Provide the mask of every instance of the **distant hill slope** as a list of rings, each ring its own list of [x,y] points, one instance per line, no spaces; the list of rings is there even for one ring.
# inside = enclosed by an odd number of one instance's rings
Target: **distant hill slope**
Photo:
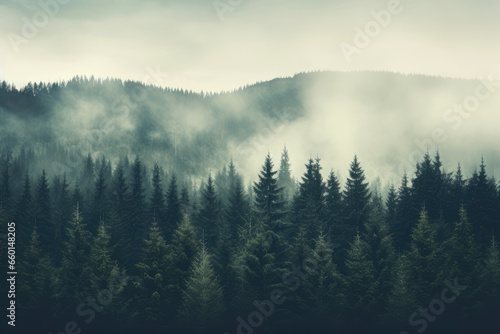
[[[219,167],[232,157],[243,172],[254,173],[269,149],[277,161],[284,143],[289,147],[296,175],[301,173],[303,164],[309,156],[320,156],[325,166],[343,172],[355,153],[359,155],[369,175],[386,175],[389,181],[399,178],[427,148],[433,153],[438,147],[446,161],[454,164],[459,160],[471,171],[483,154],[489,166],[500,166],[498,150],[500,117],[500,86],[484,85],[479,81],[374,72],[340,73],[336,72],[316,72],[262,82],[228,93],[202,95],[189,92],[146,86],[138,82],[76,78],[64,84],[30,84],[18,91],[5,83],[0,86],[0,138],[2,145],[17,148],[25,146],[41,150],[52,144],[114,158],[124,155],[141,155],[144,159],[158,160],[171,167],[195,175],[203,175],[210,169]]]

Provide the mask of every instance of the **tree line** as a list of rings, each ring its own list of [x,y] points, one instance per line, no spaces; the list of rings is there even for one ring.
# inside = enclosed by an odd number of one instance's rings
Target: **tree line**
[[[247,317],[276,291],[282,291],[286,300],[258,325],[269,331],[315,332],[369,332],[441,330],[445,328],[492,328],[499,325],[496,315],[500,307],[500,257],[496,238],[500,231],[500,188],[494,178],[487,175],[484,160],[470,177],[463,176],[459,163],[456,172],[444,172],[439,152],[433,158],[427,153],[417,165],[414,176],[404,175],[400,185],[391,187],[385,199],[370,187],[358,157],[353,158],[345,183],[333,171],[324,175],[320,159],[309,159],[300,180],[292,179],[288,151],[284,149],[277,169],[270,155],[266,156],[256,181],[248,188],[232,162],[197,186],[183,176],[170,173],[156,163],[148,166],[137,156],[132,162],[125,156],[114,166],[104,157],[95,159],[89,154],[76,174],[57,173],[50,178],[44,170],[36,171],[27,167],[38,154],[4,152],[1,157],[0,194],[0,222],[16,222],[19,281],[19,325],[55,332],[64,332],[64,324],[71,319],[79,319],[81,327],[95,333],[119,329],[123,332],[151,331],[156,332],[233,332],[254,330]],[[438,318],[422,309],[440,295],[447,283],[466,287]],[[6,258],[6,247],[2,247],[2,258]],[[116,281],[117,274],[128,278]]]

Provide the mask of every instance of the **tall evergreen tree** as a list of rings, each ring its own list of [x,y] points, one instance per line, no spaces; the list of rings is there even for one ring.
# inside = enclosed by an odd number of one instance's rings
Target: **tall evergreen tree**
[[[36,222],[37,227],[40,234],[40,239],[41,245],[47,249],[51,245],[54,238],[54,226],[52,221],[51,212],[51,205],[50,207],[51,200],[50,191],[48,181],[44,170],[43,170],[38,182],[36,190],[35,207],[34,214]]]
[[[59,271],[59,279],[57,289],[60,302],[60,306],[63,312],[70,311],[69,306],[79,303],[89,295],[90,262],[91,235],[87,230],[85,225],[82,221],[78,205],[73,215],[74,216],[67,229],[67,234],[64,245],[62,262]]]
[[[356,155],[350,166],[349,175],[343,195],[344,212],[342,225],[338,232],[346,239],[343,240],[351,240],[355,235],[357,230],[362,231],[369,213],[370,194],[369,187],[369,183],[365,181],[366,178]]]
[[[421,212],[419,221],[413,229],[411,236],[411,249],[408,255],[413,269],[412,274],[417,290],[417,296],[419,296],[419,302],[424,302],[430,298],[433,294],[438,277],[440,266],[438,254],[440,253],[438,242],[436,239],[437,233],[435,226],[429,220],[425,207]]]
[[[268,225],[273,228],[281,224],[280,220],[284,216],[285,210],[285,205],[281,198],[283,189],[279,187],[277,178],[274,176],[278,173],[273,168],[273,163],[269,153],[265,159],[262,169],[259,175],[259,181],[254,183],[253,190],[255,194],[255,206],[256,212],[263,223]]]
[[[52,277],[53,269],[51,265],[49,256],[41,250],[39,235],[35,226],[31,235],[31,239],[19,264],[19,269],[23,274],[20,278],[19,287],[20,305],[22,309],[30,313],[30,317],[37,319],[41,316],[38,312],[42,312],[43,316],[51,316],[47,310],[53,310],[53,305],[52,296],[53,292]]]
[[[346,307],[348,317],[354,317],[365,319],[369,316],[372,310],[375,300],[374,294],[377,287],[375,276],[375,269],[372,260],[369,255],[368,245],[361,238],[359,234],[356,235],[347,253],[345,266],[346,268]]]
[[[220,227],[219,223],[220,213],[220,201],[216,192],[211,175],[209,175],[208,181],[205,187],[202,191],[200,203],[200,209],[197,218],[200,235],[203,234],[207,243],[208,248],[212,250],[216,248],[216,243],[219,237]]]
[[[286,146],[285,146],[282,152],[280,163],[280,166],[278,172],[278,186],[283,189],[282,195],[282,199],[286,204],[290,203],[294,195],[295,191],[295,183],[292,177],[291,172],[291,167],[290,160]]]
[[[198,244],[195,227],[190,221],[189,216],[185,215],[183,219],[174,232],[172,240],[172,244],[168,245],[167,268],[168,273],[169,273],[167,282],[168,286],[168,311],[170,315],[175,315],[178,311],[178,307],[181,302],[182,291],[185,289],[185,285],[189,275],[189,271],[193,261],[198,251]]]
[[[143,257],[141,262],[136,265],[139,273],[139,279],[134,284],[137,290],[136,305],[135,304],[137,316],[142,320],[154,321],[163,319],[167,310],[168,295],[167,282],[168,273],[167,272],[167,265],[168,247],[156,222],[152,222],[148,237],[145,241],[145,248]]]
[[[327,183],[327,192],[325,200],[326,204],[326,212],[327,227],[325,233],[331,237],[336,243],[342,242],[340,234],[342,215],[342,197],[340,183],[333,171],[331,171]]]
[[[307,273],[307,277],[304,281],[303,289],[299,291],[300,297],[301,308],[307,312],[312,317],[324,317],[331,314],[333,310],[338,310],[341,305],[340,301],[343,300],[340,289],[343,285],[343,279],[336,266],[333,261],[333,248],[327,241],[324,235],[321,235],[315,240],[315,244],[307,265],[311,267]]]
[[[153,190],[150,202],[149,216],[151,220],[155,220],[159,225],[161,230],[165,233],[166,231],[166,212],[165,197],[163,191],[162,182],[162,178],[159,165],[156,163],[154,164],[152,180]]]
[[[33,229],[34,225],[33,207],[31,187],[31,183],[30,179],[29,174],[26,174],[24,180],[22,193],[17,203],[14,219],[17,225],[18,237],[18,250],[22,252],[25,246],[29,244],[30,234]]]
[[[179,198],[176,175],[172,175],[168,189],[166,199],[166,227],[165,232],[166,240],[170,240],[173,232],[177,226],[181,219],[181,204]]]
[[[396,213],[396,218],[397,224],[393,227],[394,239],[394,245],[399,250],[406,250],[410,248],[410,240],[411,230],[414,224],[413,217],[413,213],[414,209],[413,204],[412,190],[408,183],[408,178],[406,172],[403,176],[401,185],[398,190]]]
[[[211,261],[211,257],[204,245],[193,263],[182,297],[182,301],[179,312],[182,319],[187,322],[189,327],[201,332],[205,332],[212,325],[214,320],[221,316],[225,310],[223,290],[214,271]]]
[[[384,210],[381,198],[376,193],[372,199],[371,211],[367,222],[366,229],[365,239],[369,248],[370,257],[373,262],[376,285],[375,296],[377,305],[382,308],[385,304],[390,290],[390,279],[392,275],[395,258],[396,254],[393,245],[392,237],[388,226],[384,218]]]
[[[294,202],[294,215],[293,222],[305,231],[305,241],[309,246],[313,245],[314,241],[320,234],[326,230],[325,221],[325,186],[320,172],[321,168],[318,158],[315,163],[311,158],[306,166],[306,171],[299,186],[299,190]]]

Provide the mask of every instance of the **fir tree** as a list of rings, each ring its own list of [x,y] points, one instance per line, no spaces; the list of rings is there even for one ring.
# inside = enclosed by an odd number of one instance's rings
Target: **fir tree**
[[[35,207],[34,214],[39,233],[40,233],[40,241],[43,248],[44,246],[46,250],[52,242],[54,234],[54,228],[53,223],[51,219],[51,210],[50,201],[51,203],[50,191],[48,181],[44,170],[43,170],[38,183],[36,190]]]
[[[291,199],[292,199],[295,192],[295,183],[292,177],[291,172],[291,166],[287,148],[285,146],[282,153],[280,163],[278,174],[278,186],[283,189],[282,196],[282,200],[286,203],[290,203]]]
[[[343,195],[344,212],[342,226],[338,232],[349,241],[354,237],[356,230],[362,231],[369,212],[369,205],[370,195],[368,182],[365,182],[365,177],[364,172],[356,156],[350,166],[349,175]]]
[[[143,320],[158,320],[163,319],[167,309],[168,294],[167,289],[167,265],[168,247],[156,222],[152,222],[148,237],[145,241],[145,246],[142,261],[136,265],[139,273],[139,280],[133,283],[137,290],[137,312],[136,316]]]
[[[262,222],[273,228],[280,223],[280,219],[284,216],[285,212],[284,202],[282,200],[282,188],[278,186],[278,182],[275,176],[277,172],[273,170],[273,164],[269,153],[265,158],[265,162],[259,175],[259,182],[254,182],[253,190],[255,194],[255,209]]]
[[[73,215],[74,216],[67,229],[67,235],[64,243],[63,256],[59,275],[60,279],[58,283],[58,293],[60,300],[60,304],[63,310],[69,307],[84,300],[89,294],[90,265],[89,260],[91,241],[91,234],[86,230],[86,226],[82,221],[78,205]]]
[[[177,180],[175,175],[172,175],[168,189],[166,199],[166,224],[165,235],[167,240],[170,240],[171,236],[181,219],[181,206],[178,193]]]
[[[213,181],[210,174],[208,180],[206,187],[202,191],[200,209],[197,217],[199,232],[204,235],[209,249],[215,249],[217,241],[219,237],[220,225],[219,227],[220,209],[220,201],[214,187]]]
[[[225,310],[223,291],[215,274],[211,261],[211,257],[204,245],[192,265],[192,267],[182,297],[182,301],[179,312],[182,320],[187,322],[189,326],[201,331],[206,331],[216,318],[222,315]]]
[[[337,178],[333,171],[331,171],[327,183],[327,192],[325,200],[326,204],[326,214],[327,226],[325,232],[329,236],[337,243],[342,242],[340,234],[342,215],[342,198],[340,186],[340,183]]]
[[[424,302],[431,297],[437,283],[438,273],[440,267],[438,258],[439,250],[438,243],[436,239],[437,232],[434,226],[430,222],[425,207],[421,212],[419,221],[412,231],[411,238],[411,249],[409,253],[409,258],[413,270],[412,274],[417,290],[417,294],[419,297],[419,302]]]

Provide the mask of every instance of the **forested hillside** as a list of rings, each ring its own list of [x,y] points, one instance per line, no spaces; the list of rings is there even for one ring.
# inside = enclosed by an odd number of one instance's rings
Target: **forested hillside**
[[[475,172],[463,174],[459,163],[453,173],[444,171],[439,153],[426,154],[416,165],[416,172],[406,175],[383,197],[371,189],[360,157],[354,156],[346,179],[324,169],[320,158],[305,160],[305,173],[296,181],[291,177],[290,156],[286,148],[274,163],[270,155],[261,156],[261,170],[254,170],[256,181],[249,187],[231,160],[216,172],[203,174],[201,185],[167,165],[142,160],[140,156],[119,155],[116,165],[110,161],[116,157],[85,155],[74,168],[48,171],[39,168],[39,161],[50,160],[42,151],[25,149],[14,152],[5,149],[1,154],[0,219],[3,226],[12,221],[16,224],[18,264],[18,324],[31,332],[76,332],[77,328],[87,333],[119,332],[186,333],[360,333],[417,332],[440,333],[446,330],[492,333],[500,328],[500,257],[497,239],[500,234],[500,186],[489,172],[488,161],[477,161]],[[6,258],[6,247],[1,246],[1,258]]]
[[[491,176],[500,177],[500,161],[494,140],[498,125],[499,83],[493,82],[375,72],[344,73],[338,72],[300,73],[290,78],[280,78],[244,87],[231,92],[213,93],[194,93],[179,89],[163,88],[130,81],[76,77],[69,82],[49,83],[32,83],[18,89],[6,83],[0,84],[0,146],[10,148],[14,153],[34,151],[40,156],[34,163],[36,172],[44,168],[50,178],[63,170],[70,174],[89,152],[95,160],[105,154],[115,167],[120,157],[139,155],[148,165],[158,161],[166,170],[173,171],[181,177],[205,178],[208,172],[222,168],[223,164],[232,159],[247,180],[253,179],[262,159],[268,151],[277,156],[285,143],[296,153],[291,158],[295,178],[304,172],[302,158],[320,155],[325,167],[339,169],[339,176],[346,177],[348,165],[354,153],[364,157],[369,180],[381,177],[382,183],[398,183],[405,172],[413,173],[416,162],[422,159],[426,151],[434,152],[438,149],[449,158],[443,167],[446,171],[453,171],[460,160],[465,173],[472,174],[482,156],[489,162]],[[472,109],[467,103],[479,101]],[[481,100],[474,96],[479,91]]]

